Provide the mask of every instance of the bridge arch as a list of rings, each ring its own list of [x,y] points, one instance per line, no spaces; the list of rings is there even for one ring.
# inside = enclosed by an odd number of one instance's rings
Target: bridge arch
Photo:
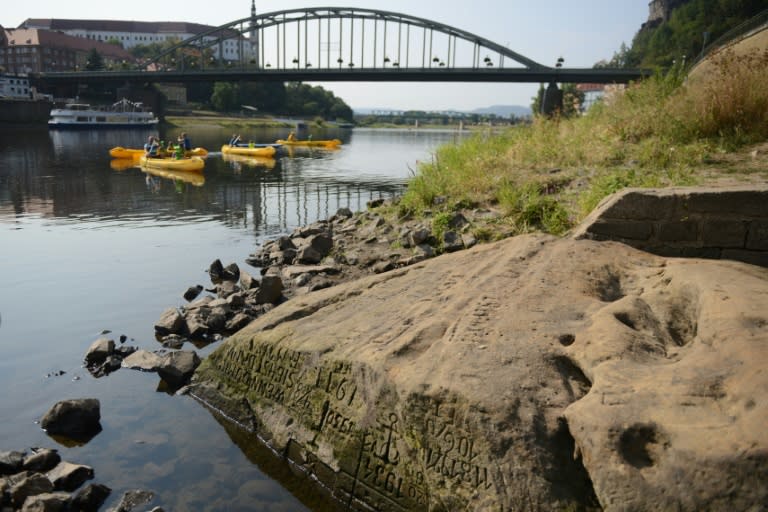
[[[452,69],[521,68],[533,71],[544,71],[552,69],[492,41],[458,28],[422,18],[384,10],[342,7],[311,7],[271,12],[235,20],[182,41],[140,65],[145,68],[150,65],[156,69],[223,68],[285,70],[312,69],[316,70],[329,69],[355,71],[361,69]],[[237,44],[238,60],[224,58],[225,47]]]

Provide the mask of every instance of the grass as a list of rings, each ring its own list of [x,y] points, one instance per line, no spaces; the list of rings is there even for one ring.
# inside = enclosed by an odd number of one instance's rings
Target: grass
[[[501,132],[482,131],[457,144],[439,147],[430,162],[422,163],[397,207],[400,215],[435,214],[434,228],[440,229],[441,212],[457,210],[461,206],[492,205],[503,213],[502,223],[516,233],[538,230],[561,235],[589,213],[604,197],[625,187],[658,187],[700,184],[705,177],[701,170],[726,155],[747,145],[768,140],[768,91],[763,78],[768,75],[768,49],[737,56],[726,51],[713,59],[714,74],[689,81],[683,66],[615,92],[583,116],[570,119],[535,119],[531,125],[514,127]]]

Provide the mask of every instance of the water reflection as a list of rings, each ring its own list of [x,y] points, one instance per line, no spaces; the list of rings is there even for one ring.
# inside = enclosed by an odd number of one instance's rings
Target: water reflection
[[[370,199],[391,197],[402,192],[407,173],[394,178],[389,168],[379,175],[370,173],[370,161],[376,158],[366,150],[361,156],[352,142],[335,151],[316,148],[292,148],[286,156],[274,159],[236,159],[213,152],[208,156],[202,177],[183,173],[155,172],[154,176],[173,181],[174,187],[147,187],[146,175],[131,162],[109,159],[108,150],[115,146],[138,147],[150,132],[143,130],[56,131],[30,134],[1,157],[4,163],[0,178],[7,185],[0,196],[4,215],[11,213],[6,205],[12,205],[13,214],[61,218],[76,217],[95,221],[118,217],[126,221],[159,212],[184,216],[191,209],[229,225],[232,215],[249,218],[256,233],[274,232],[333,215],[339,207],[361,210]],[[221,132],[217,135],[199,136],[195,139],[200,146],[218,147],[224,136]],[[243,172],[244,167],[269,173]],[[194,188],[178,186],[179,181]]]
[[[305,476],[290,480],[289,470],[270,460],[252,437],[223,424],[188,397],[169,396],[157,383],[157,377],[123,369],[97,381],[81,368],[83,353],[104,328],[129,335],[130,344],[149,351],[158,349],[153,326],[164,308],[183,304],[182,293],[190,284],[207,283],[205,270],[213,259],[240,263],[265,240],[334,214],[341,206],[361,211],[370,199],[400,194],[417,160],[429,158],[431,149],[454,138],[453,133],[361,130],[341,135],[344,145],[337,151],[317,150],[296,151],[253,167],[241,161],[239,171],[217,151],[209,154],[200,177],[150,174],[129,162],[115,162],[109,155],[110,147],[140,147],[149,133],[143,130],[59,131],[0,128],[0,279],[8,293],[0,295],[0,348],[0,388],[9,391],[0,395],[0,435],[9,450],[51,444],[44,432],[30,426],[56,401],[84,395],[102,400],[104,430],[83,447],[61,447],[62,456],[95,467],[97,481],[113,488],[115,498],[128,488],[143,487],[157,492],[166,510],[285,510],[322,509],[322,505],[308,497]],[[191,131],[194,146],[218,149],[232,134],[211,128]],[[246,134],[257,142],[271,142],[287,135],[287,129]],[[195,348],[203,358],[215,345]],[[40,377],[63,369],[65,377]],[[160,138],[175,139],[177,132],[167,131]],[[274,479],[301,499],[292,498]]]

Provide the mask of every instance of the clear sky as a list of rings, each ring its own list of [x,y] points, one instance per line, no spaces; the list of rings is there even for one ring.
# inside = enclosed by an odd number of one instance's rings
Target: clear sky
[[[428,19],[472,33],[499,44],[542,64],[554,65],[559,56],[564,58],[566,67],[591,67],[597,61],[610,58],[623,42],[628,44],[648,16],[648,0],[390,0],[386,1],[340,0],[305,1],[285,0],[280,2],[256,0],[257,14],[304,7],[356,7],[392,11]],[[138,0],[114,2],[87,0],[38,0],[28,3],[12,0],[4,0],[0,15],[0,24],[8,28],[16,27],[28,18],[105,19],[148,21],[183,21],[218,26],[250,15],[251,0],[194,1],[190,0]],[[467,110],[495,105],[529,105],[538,88],[538,84],[412,83],[323,83],[323,87],[331,90],[353,108],[379,108],[437,110]]]

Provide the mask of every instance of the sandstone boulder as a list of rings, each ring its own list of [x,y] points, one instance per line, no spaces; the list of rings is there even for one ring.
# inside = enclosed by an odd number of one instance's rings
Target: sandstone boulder
[[[339,500],[385,510],[650,510],[761,509],[768,499],[768,431],[765,427],[768,387],[768,271],[744,263],[666,258],[645,253],[619,243],[559,239],[533,234],[476,247],[291,299],[251,323],[207,357],[194,374],[191,394],[244,425],[251,425],[274,447],[331,489]]]

